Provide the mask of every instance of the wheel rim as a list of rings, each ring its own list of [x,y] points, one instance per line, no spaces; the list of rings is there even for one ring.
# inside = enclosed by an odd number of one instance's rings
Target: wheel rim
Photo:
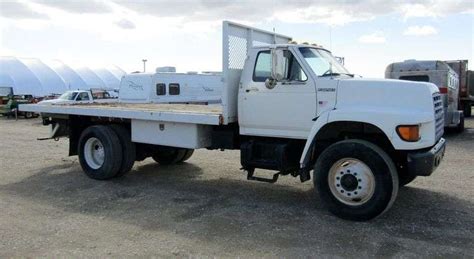
[[[330,169],[328,177],[328,184],[333,195],[341,202],[348,205],[355,206],[361,205],[370,200],[374,193],[375,189],[375,178],[371,169],[363,162],[354,158],[345,158],[336,162]]]
[[[105,153],[104,148],[102,142],[98,139],[94,137],[90,137],[86,142],[84,146],[84,157],[88,166],[92,168],[92,169],[96,169],[100,168],[103,164],[104,163]]]

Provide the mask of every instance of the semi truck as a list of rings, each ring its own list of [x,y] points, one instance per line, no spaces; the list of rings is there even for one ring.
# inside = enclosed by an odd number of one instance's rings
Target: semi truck
[[[460,100],[460,87],[461,83],[465,87],[456,71],[450,67],[448,63],[444,61],[434,60],[405,60],[407,61],[393,63],[387,66],[385,73],[385,78],[415,81],[430,82],[435,84],[439,88],[443,104],[444,122],[444,127],[449,128],[453,128],[458,132],[462,132],[464,129],[464,116],[463,112],[459,110]]]
[[[329,211],[340,218],[358,221],[366,221],[381,215],[391,207],[397,196],[400,187],[412,181],[418,176],[429,176],[440,164],[444,155],[446,143],[442,137],[444,121],[442,102],[438,87],[431,83],[394,80],[355,78],[322,46],[293,43],[291,37],[231,22],[225,21],[223,25],[221,86],[222,92],[221,103],[212,105],[172,103],[129,103],[125,102],[54,105],[23,105],[20,110],[43,113],[43,123],[53,128],[52,138],[69,137],[69,156],[77,155],[84,173],[92,179],[105,180],[122,176],[131,170],[135,162],[150,157],[161,165],[182,163],[191,157],[195,149],[226,150],[240,150],[240,162],[248,180],[274,183],[282,176],[299,177],[301,183],[312,179],[320,198],[315,197],[315,202],[322,202]],[[162,84],[181,83],[185,77],[171,83],[157,75],[155,80],[141,83],[153,84],[157,91],[147,93],[153,95],[158,94]]]
[[[456,73],[458,77],[459,85],[459,93],[458,104],[459,110],[463,111],[464,117],[471,117],[472,113],[472,105],[474,102],[474,86],[469,80],[468,74],[473,72],[468,70],[468,60],[448,60],[450,61],[445,61]]]

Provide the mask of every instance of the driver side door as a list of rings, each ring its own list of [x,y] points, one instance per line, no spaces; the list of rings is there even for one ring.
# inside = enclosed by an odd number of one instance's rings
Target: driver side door
[[[239,108],[240,112],[239,117],[240,133],[244,135],[277,137],[306,139],[313,124],[312,119],[316,117],[316,94],[314,82],[303,69],[300,62],[295,54],[289,49],[284,49],[284,58],[285,74],[281,81],[277,82],[273,88],[267,88],[265,80],[271,77],[272,65],[272,59],[270,50],[263,50],[259,52],[256,57],[252,74],[252,80],[248,80],[246,84],[242,86],[242,89],[239,95],[241,99]]]

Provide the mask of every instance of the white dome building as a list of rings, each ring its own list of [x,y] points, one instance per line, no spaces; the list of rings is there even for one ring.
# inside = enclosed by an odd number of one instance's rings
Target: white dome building
[[[0,60],[0,73],[5,75],[10,78],[13,85],[0,85],[3,87],[13,87],[14,94],[20,95],[24,95],[29,94],[36,96],[44,96],[43,88],[41,83],[35,75],[28,67],[15,57],[2,57]]]
[[[25,65],[26,65],[29,69],[36,77],[40,82],[42,86],[42,96],[57,94],[61,94],[68,90],[68,89],[63,79],[53,70],[38,59],[23,58],[18,59]]]
[[[45,63],[38,59],[28,58],[0,57],[0,87],[12,87],[14,95],[32,95],[36,97],[41,97],[53,94],[63,94],[66,90],[85,89],[114,89],[119,87],[121,77],[126,73],[118,67],[113,66],[106,68],[91,69],[86,67],[76,68],[72,68],[58,60]]]
[[[86,89],[88,88],[86,83],[72,68],[58,60],[53,61],[46,63],[62,78],[66,85],[68,89],[72,90],[79,89]]]

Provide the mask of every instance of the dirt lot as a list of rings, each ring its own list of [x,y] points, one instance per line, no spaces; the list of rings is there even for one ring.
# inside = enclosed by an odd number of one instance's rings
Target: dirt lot
[[[474,118],[466,122],[467,130],[461,135],[448,134],[448,150],[444,161],[432,177],[418,179],[400,191],[397,201],[388,213],[371,222],[357,223],[340,220],[330,215],[315,198],[311,181],[301,184],[296,178],[284,177],[275,185],[247,181],[240,169],[239,152],[199,150],[186,164],[171,166],[159,166],[149,159],[136,164],[132,172],[124,178],[108,181],[92,181],[82,173],[76,157],[67,157],[68,140],[38,142],[35,138],[47,136],[48,128],[41,126],[39,119],[14,121],[0,118],[0,257],[55,257],[180,256],[258,257],[267,256],[287,257],[316,255],[349,257],[364,256],[378,256],[471,257],[474,252]]]

